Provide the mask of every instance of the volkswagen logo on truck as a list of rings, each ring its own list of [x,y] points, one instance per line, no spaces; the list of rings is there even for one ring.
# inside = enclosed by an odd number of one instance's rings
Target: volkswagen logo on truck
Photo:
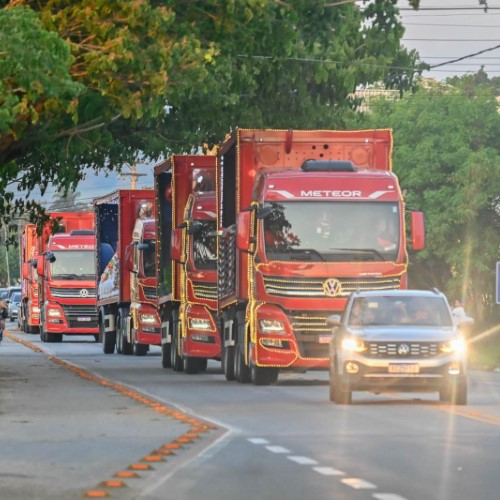
[[[86,289],[81,289],[79,293],[80,297],[85,298],[87,298],[89,295],[89,291]]]
[[[324,282],[323,287],[324,294],[330,297],[335,297],[341,294],[342,290],[342,286],[340,281],[338,279],[334,278],[329,278]]]

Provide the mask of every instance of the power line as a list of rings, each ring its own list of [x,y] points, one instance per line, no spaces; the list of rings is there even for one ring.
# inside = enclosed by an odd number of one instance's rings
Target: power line
[[[470,58],[474,57],[483,53],[492,51],[497,49],[500,48],[500,43],[499,45],[478,51],[478,52],[463,56],[459,58],[447,61],[435,65],[429,66],[432,68],[431,69],[439,67],[450,64]]]

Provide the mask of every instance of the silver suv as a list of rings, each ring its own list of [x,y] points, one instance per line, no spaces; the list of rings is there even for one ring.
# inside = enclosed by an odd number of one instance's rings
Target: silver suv
[[[390,392],[412,391],[417,392],[438,391],[441,402],[463,405],[467,404],[466,355],[466,342],[459,330],[460,325],[455,325],[446,297],[438,291],[404,290],[355,292],[351,295],[343,315],[331,315],[326,322],[334,328],[330,348],[330,400],[340,404],[351,404],[353,391]]]

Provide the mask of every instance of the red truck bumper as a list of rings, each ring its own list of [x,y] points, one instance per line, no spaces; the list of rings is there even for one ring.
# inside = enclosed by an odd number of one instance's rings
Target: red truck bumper
[[[221,347],[220,338],[218,332],[189,332],[182,342],[182,351],[184,355],[192,357],[208,358],[213,359],[220,359],[221,355]]]
[[[305,369],[329,369],[329,358],[313,358],[301,357],[298,347],[293,341],[287,340],[284,345],[288,347],[269,347],[262,344],[263,339],[261,337],[257,346],[254,346],[251,350],[252,361],[259,366]]]
[[[159,333],[142,332],[144,331],[139,330],[136,334],[136,339],[138,343],[142,344],[155,345],[160,346],[161,344],[161,337],[160,328],[158,332]]]

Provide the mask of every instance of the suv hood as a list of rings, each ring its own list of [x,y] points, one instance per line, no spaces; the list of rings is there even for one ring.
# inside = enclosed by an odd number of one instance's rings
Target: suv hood
[[[360,327],[352,327],[347,330],[350,334],[360,339],[367,341],[398,341],[415,342],[446,341],[456,337],[459,331],[454,327],[427,326],[399,325],[397,326],[382,326]]]

